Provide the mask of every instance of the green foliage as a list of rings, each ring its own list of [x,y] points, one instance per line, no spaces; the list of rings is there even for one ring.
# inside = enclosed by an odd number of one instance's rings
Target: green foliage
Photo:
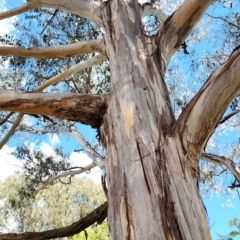
[[[16,232],[33,231],[42,231],[56,228],[60,228],[69,225],[85,216],[96,208],[105,201],[105,198],[101,186],[89,180],[75,177],[72,180],[71,184],[63,184],[59,182],[36,194],[32,198],[30,195],[26,183],[26,179],[22,176],[10,176],[5,181],[0,184],[0,231]]]
[[[107,222],[105,221],[100,225],[99,225],[85,229],[87,230],[82,232],[81,233],[76,235],[71,238],[73,240],[107,240],[109,239],[108,235],[108,231]]]
[[[235,227],[238,229],[233,231],[232,231],[226,236],[225,236],[218,234],[219,237],[221,237],[217,240],[233,240],[233,238],[240,236],[240,219],[236,218],[232,219],[234,220],[229,221],[228,225],[231,229],[231,227]]]

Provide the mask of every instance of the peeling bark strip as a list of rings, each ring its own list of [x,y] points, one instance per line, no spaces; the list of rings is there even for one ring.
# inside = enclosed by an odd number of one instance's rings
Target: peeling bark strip
[[[67,227],[57,229],[41,232],[29,232],[18,234],[14,233],[4,234],[0,234],[0,240],[45,240],[58,238],[69,237],[79,233],[96,222],[100,224],[103,222],[107,215],[107,209],[108,203],[106,202],[100,206],[85,217]]]
[[[83,123],[83,124],[87,124],[95,128],[97,128],[101,125],[102,117],[105,112],[106,106],[106,97],[98,95],[76,94],[65,94],[43,93],[32,92],[26,93],[21,91],[7,90],[0,90],[0,110],[25,113],[30,114],[43,115],[52,116],[64,119],[79,121]]]

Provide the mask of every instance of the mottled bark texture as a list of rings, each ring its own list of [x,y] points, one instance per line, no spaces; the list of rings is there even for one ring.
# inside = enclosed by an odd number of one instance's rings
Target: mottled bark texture
[[[203,206],[197,189],[197,172],[192,170],[192,166],[188,166],[188,153],[182,146],[178,133],[173,130],[175,121],[172,111],[167,89],[163,78],[164,68],[159,47],[155,45],[155,40],[144,36],[139,11],[139,4],[131,2],[110,1],[106,3],[104,14],[107,32],[106,41],[111,70],[111,96],[101,129],[101,136],[107,151],[108,160],[106,168],[109,188],[108,195],[109,199],[108,218],[111,239],[206,239],[210,239],[208,227]]]

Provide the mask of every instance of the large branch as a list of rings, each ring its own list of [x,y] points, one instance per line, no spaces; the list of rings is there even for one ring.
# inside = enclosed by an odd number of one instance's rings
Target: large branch
[[[160,53],[165,66],[166,67],[168,63],[172,56],[175,52],[181,45],[191,32],[196,24],[208,7],[215,0],[186,0],[162,25],[156,37],[156,43],[158,44]]]
[[[38,91],[42,91],[48,87],[54,84],[55,84],[61,80],[70,76],[76,73],[99,63],[106,59],[107,58],[103,55],[99,54],[83,62],[79,63],[78,64],[63,72],[51,78],[47,81],[45,82],[37,88],[34,90]],[[13,134],[16,129],[20,123],[24,115],[22,112],[18,117],[16,121],[14,123],[11,128],[3,139],[0,143],[0,149],[1,149]]]
[[[93,21],[102,26],[101,11],[100,7],[101,3],[95,1],[83,0],[70,0],[72,1],[66,0],[28,0],[23,6],[4,12],[0,14],[0,20],[14,16],[23,13],[32,9],[37,8],[43,7],[60,9],[61,10],[76,14],[82,17],[90,20]]]
[[[182,138],[183,142],[186,149],[191,149],[198,157],[206,141],[209,137],[221,118],[226,109],[234,98],[240,91],[240,47],[238,47],[230,56],[224,65],[209,77],[209,78],[204,85],[195,96],[187,106],[183,112],[180,116],[176,124],[176,132],[177,130]]]
[[[57,46],[41,47],[22,47],[7,45],[0,45],[0,55],[9,55],[21,57],[45,58],[66,58],[82,54],[92,53],[94,52],[98,52],[103,54],[106,55],[105,45],[103,40],[101,39],[97,39],[99,40],[92,40],[79,42],[74,44]]]
[[[107,201],[100,206],[92,212],[85,217],[74,223],[69,226],[57,229],[50,230],[42,232],[27,232],[18,234],[14,233],[0,234],[0,240],[43,240],[59,238],[68,237],[75,235],[84,230],[96,222],[100,224],[106,218],[107,214],[107,205],[108,207]]]
[[[79,121],[83,123],[83,124],[87,124],[95,128],[99,127],[101,124],[102,117],[105,112],[106,106],[106,97],[98,95],[76,94],[43,93],[33,92],[26,92],[11,90],[0,90],[0,110],[7,111],[18,112],[30,114],[52,116],[64,119]]]
[[[240,183],[240,168],[230,159],[223,156],[219,156],[211,154],[202,153],[200,157],[202,160],[210,162],[216,164],[221,165],[225,165],[229,170],[235,177]]]

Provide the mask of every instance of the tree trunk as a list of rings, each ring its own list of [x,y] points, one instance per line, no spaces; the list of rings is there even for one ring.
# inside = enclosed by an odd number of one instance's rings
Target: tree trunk
[[[109,188],[108,195],[108,221],[110,229],[110,237],[115,240],[122,239],[192,239],[210,239],[204,208],[199,194],[197,182],[197,154],[183,147],[181,135],[174,128],[175,121],[167,91],[163,77],[165,68],[153,39],[144,36],[139,12],[139,6],[137,2],[126,2],[108,1],[103,9],[105,18],[105,28],[107,29],[105,37],[111,72],[111,92],[108,102],[107,110],[100,131],[101,138],[105,146],[108,158],[106,168]]]

